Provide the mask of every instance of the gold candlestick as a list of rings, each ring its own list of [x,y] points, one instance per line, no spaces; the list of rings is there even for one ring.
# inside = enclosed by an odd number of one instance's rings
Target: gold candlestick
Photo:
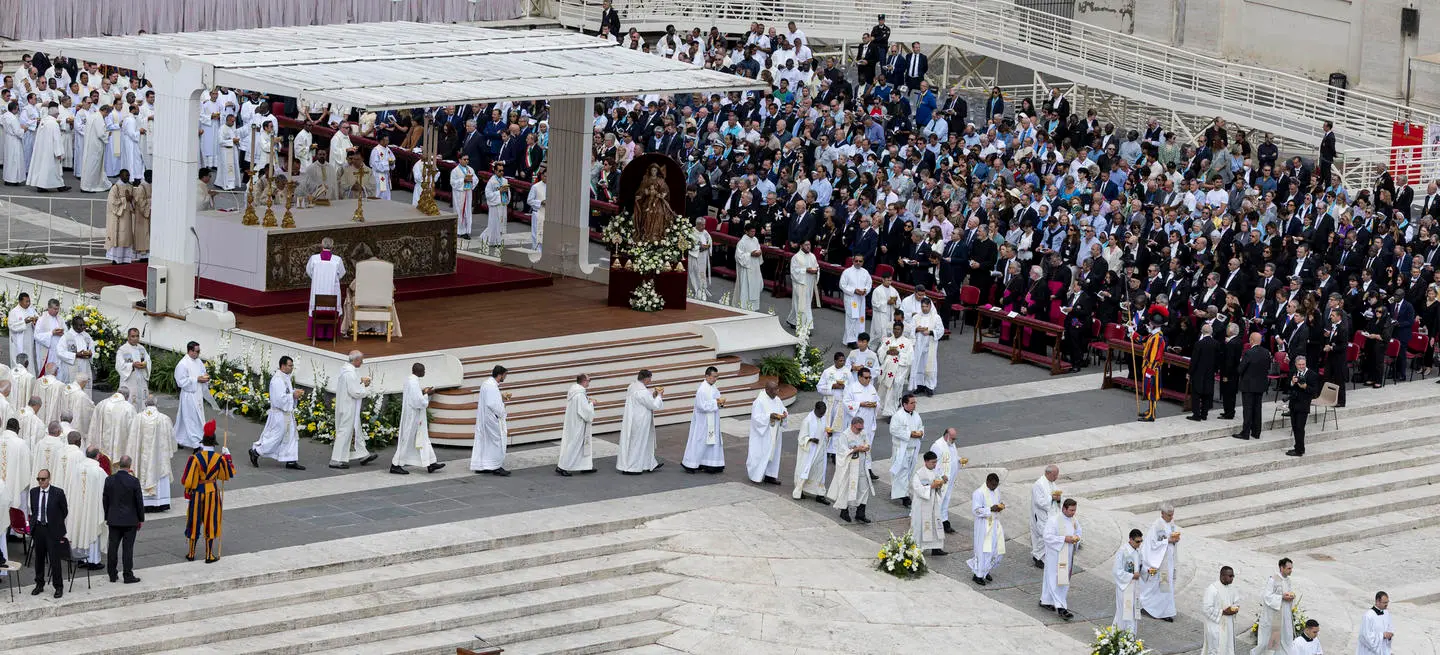
[[[436,171],[433,158],[427,158],[422,167],[423,179],[421,185],[421,195],[416,207],[426,216],[436,216],[441,213],[434,196],[434,178]]]
[[[262,222],[263,227],[271,228],[279,226],[273,208],[274,202],[275,190],[273,178],[267,178],[266,182],[267,188],[265,193],[266,199],[266,211]]]
[[[357,207],[352,217],[352,221],[361,223],[365,222],[363,210],[364,192],[363,194],[363,188],[360,193],[357,194]]]
[[[244,214],[242,218],[242,225],[247,226],[254,226],[259,225],[259,220],[254,207],[254,186],[252,177],[252,184],[248,185],[245,193],[246,203]]]
[[[296,227],[292,211],[295,200],[295,194],[297,186],[297,182],[291,181],[286,186],[287,192],[285,206],[285,210],[280,227],[287,229],[292,229]]]

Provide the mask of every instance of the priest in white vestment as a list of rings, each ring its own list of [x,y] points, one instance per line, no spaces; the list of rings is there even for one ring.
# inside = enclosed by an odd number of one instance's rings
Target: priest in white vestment
[[[412,365],[412,374],[407,378],[403,391],[402,408],[396,452],[393,456],[390,473],[407,474],[406,466],[423,466],[429,474],[444,467],[445,463],[437,461],[429,436],[427,412],[433,388],[421,385],[426,370],[422,364],[417,362]]]
[[[330,141],[328,154],[329,156],[329,161],[338,164],[342,164],[348,160],[348,152],[354,147],[353,142],[343,127],[333,134]]]
[[[209,390],[210,377],[200,356],[201,349],[197,342],[192,341],[187,343],[187,354],[178,361],[173,374],[174,379],[179,391],[177,414],[174,424],[174,439],[177,445],[189,449],[199,448],[205,421],[204,403]]]
[[[827,454],[829,442],[833,431],[825,422],[828,407],[825,401],[817,401],[812,411],[804,416],[797,437],[797,453],[793,476],[793,483],[792,499],[799,500],[808,494],[818,502],[824,503],[826,473],[828,468]]]
[[[1063,620],[1071,620],[1074,615],[1068,609],[1068,594],[1076,549],[1082,535],[1082,530],[1075,515],[1078,504],[1072,497],[1063,501],[1061,511],[1051,515],[1043,534],[1046,550],[1044,558],[1044,574],[1040,604],[1042,608],[1056,611]]]
[[[749,446],[746,464],[747,474],[751,481],[757,483],[781,484],[778,478],[783,445],[782,435],[788,412],[778,394],[778,382],[771,381],[766,384],[764,392],[758,395],[752,405],[749,424]]]
[[[822,397],[826,405],[826,413],[821,422],[827,433],[831,435],[844,429],[847,424],[844,400],[844,391],[852,379],[850,370],[845,363],[846,353],[836,351],[833,355],[834,366],[824,369],[818,382],[816,390]],[[832,456],[835,452],[835,443],[833,439],[827,439],[825,444],[826,452]]]
[[[876,374],[880,369],[880,360],[877,354],[869,348],[870,338],[868,333],[862,332],[858,337],[854,348],[850,350],[846,357],[846,363],[849,367],[851,381],[857,380],[861,370],[868,369],[872,374]]]
[[[648,386],[653,373],[642,368],[627,389],[619,440],[619,450],[616,465],[618,471],[626,475],[637,475],[659,469],[664,464],[655,457],[655,430],[654,413],[663,407],[663,386],[652,389]]]
[[[91,427],[91,418],[93,414],[95,403],[91,397],[87,381],[82,379],[65,385],[61,393],[60,403],[62,423],[67,416],[71,417],[69,422],[70,428],[89,434]]]
[[[35,331],[36,357],[34,361],[35,365],[30,371],[38,378],[47,372],[49,365],[54,364],[58,370],[59,361],[58,352],[53,352],[66,330],[65,320],[59,314],[60,305],[58,299],[52,299],[47,302],[47,308],[40,316],[35,325]]]
[[[32,396],[35,389],[35,378],[27,368],[33,360],[23,355],[17,358],[17,366],[10,370],[11,385],[9,392],[10,404],[15,415],[18,415],[19,410],[28,400]]]
[[[1052,464],[1046,467],[1042,476],[1033,483],[1031,491],[1031,503],[1030,516],[1032,560],[1036,568],[1043,568],[1046,546],[1043,533],[1051,517],[1060,513],[1062,491],[1055,485],[1059,475],[1058,466]]]
[[[59,421],[52,421],[48,423],[46,435],[31,446],[32,458],[31,463],[32,471],[49,470],[53,472],[58,468],[60,456],[66,445],[66,441],[62,436],[62,428]]]
[[[815,256],[811,251],[811,243],[807,240],[801,244],[801,249],[792,256],[790,263],[790,274],[793,290],[791,323],[799,329],[811,330],[813,326],[813,308],[820,306],[818,286],[819,265]]]
[[[62,148],[61,166],[62,170],[73,170],[76,164],[75,156],[76,152],[75,144],[77,140],[75,133],[76,117],[70,100],[67,94],[61,94],[58,111],[55,116],[60,134],[60,141]]]
[[[414,183],[414,187],[411,194],[412,198],[412,207],[417,207],[424,190],[424,173],[427,162],[432,159],[423,155],[423,148],[416,148],[415,153],[421,155],[412,166],[411,178]],[[439,190],[440,169],[437,164],[432,173],[430,181],[432,192]]]
[[[1239,610],[1239,592],[1233,584],[1234,574],[1232,567],[1225,566],[1220,569],[1219,579],[1209,585],[1203,595],[1201,613],[1204,619],[1203,643],[1200,655],[1235,655],[1234,643],[1237,635],[1235,617]]]
[[[692,473],[703,470],[714,475],[723,472],[725,464],[724,446],[720,426],[719,412],[724,405],[724,400],[717,385],[719,377],[718,368],[710,365],[705,371],[703,380],[699,385],[695,394],[693,414],[685,450],[681,463],[685,471]]]
[[[1138,529],[1132,529],[1128,536],[1127,542],[1121,545],[1114,556],[1112,563],[1112,581],[1115,587],[1115,610],[1111,624],[1119,629],[1136,633],[1140,616],[1139,588],[1143,565],[1139,548],[1144,544],[1144,533]]]
[[[921,308],[919,313],[915,314],[907,324],[907,331],[914,341],[915,352],[911,369],[910,384],[916,393],[923,393],[928,396],[933,396],[934,389],[938,381],[938,350],[940,341],[945,332],[942,320],[933,307],[930,298],[926,297],[921,300]]]
[[[924,455],[923,462],[910,477],[909,490],[911,501],[910,529],[917,546],[922,550],[933,556],[943,556],[949,554],[943,550],[945,535],[942,525],[947,515],[941,504],[943,489],[947,483],[943,471],[937,468],[938,456],[934,453],[927,451]]]
[[[866,467],[866,458],[870,449],[869,441],[865,435],[865,420],[858,416],[850,419],[848,428],[831,436],[836,442],[835,472],[826,494],[832,506],[839,509],[841,519],[851,523],[850,507],[856,507],[855,520],[864,523],[871,523],[866,516],[866,505],[873,492],[873,485]]]
[[[710,259],[713,247],[713,240],[706,229],[706,221],[704,217],[695,218],[695,225],[691,235],[690,248],[687,255],[688,275],[688,282],[690,295],[700,301],[709,301],[711,276]]]
[[[759,311],[759,302],[764,286],[761,270],[763,259],[762,247],[756,236],[756,226],[749,225],[735,247],[736,279],[734,305],[746,311]]]
[[[18,434],[32,451],[41,438],[45,437],[47,430],[47,422],[43,420],[39,414],[41,407],[41,401],[38,396],[32,396],[26,407],[21,408],[16,417],[19,424]]]
[[[913,395],[907,394],[900,399],[900,410],[893,415],[889,423],[889,431],[892,444],[890,473],[892,482],[891,488],[891,500],[902,499],[908,504],[909,491],[904,485],[892,483],[910,479],[919,462],[925,434],[923,422],[917,410],[917,401]]]
[[[983,587],[994,579],[989,573],[1000,563],[1006,550],[1004,530],[1000,520],[1000,515],[1005,508],[998,489],[1000,481],[997,473],[988,473],[984,485],[972,492],[971,513],[974,520],[972,528],[973,556],[966,562],[972,572],[972,581]]]
[[[95,346],[94,340],[88,333],[84,317],[75,316],[72,321],[71,328],[62,336],[57,349],[60,365],[57,377],[63,382],[70,383],[79,380],[94,381],[94,372],[92,363]]]
[[[1323,655],[1323,650],[1317,636],[1320,628],[1319,622],[1313,619],[1308,619],[1302,632],[1294,638],[1291,644],[1290,655]]]
[[[213,168],[217,166],[217,147],[219,131],[222,121],[222,104],[219,99],[217,89],[210,89],[209,98],[200,102],[199,126],[200,130],[199,139],[199,152],[202,166]]]
[[[136,466],[136,477],[140,483],[145,507],[165,511],[169,509],[172,471],[171,456],[174,450],[168,437],[175,429],[169,417],[159,411],[153,397],[146,401],[145,409],[137,413],[127,433],[124,443],[117,449],[120,456],[129,456]]]
[[[91,448],[70,467],[62,483],[68,507],[65,523],[66,535],[72,545],[72,556],[78,557],[81,553],[85,553],[84,561],[93,568],[99,569],[101,555],[100,538],[105,531],[105,509],[103,501],[104,484],[107,476],[98,461],[99,449]]]
[[[39,397],[40,403],[36,412],[38,417],[46,424],[59,420],[62,409],[62,397],[65,386],[54,374],[57,367],[53,363],[47,367],[47,373],[36,380],[36,390],[35,395]]]
[[[368,438],[362,418],[362,404],[371,393],[371,377],[361,376],[358,370],[364,363],[364,355],[359,351],[351,351],[337,381],[335,400],[336,430],[329,464],[329,468],[348,469],[352,459],[360,459],[360,465],[366,465],[378,458],[378,453],[368,452],[366,446]]]
[[[482,238],[485,244],[493,246],[502,244],[506,229],[511,189],[505,176],[504,164],[497,161],[494,165],[494,173],[487,182],[485,188],[485,194],[487,206],[487,223]]]
[[[908,386],[914,349],[913,342],[904,335],[903,325],[897,322],[891,326],[891,334],[881,341],[877,350],[879,362],[879,375],[875,380],[875,385],[880,398],[880,414],[883,418],[892,416],[900,405],[900,400]],[[882,324],[875,322],[877,329]]]
[[[107,131],[106,125],[113,108],[107,105],[102,105],[98,110],[89,112],[84,128],[84,144],[83,157],[80,163],[80,171],[81,191],[96,193],[108,191],[112,187],[105,170],[105,158],[111,133]]]
[[[316,148],[313,139],[313,134],[310,129],[311,121],[307,119],[303,123],[301,128],[294,138],[291,145],[294,159],[300,163],[302,169],[314,160]]]
[[[503,467],[508,443],[507,412],[505,405],[511,393],[501,391],[499,385],[505,381],[507,370],[502,366],[497,365],[492,368],[492,374],[482,382],[477,398],[477,407],[470,470],[500,476],[507,476],[511,473]]]
[[[278,370],[272,374],[269,385],[269,405],[265,424],[259,437],[250,448],[248,454],[253,467],[258,467],[260,457],[267,457],[283,463],[286,469],[305,470],[304,466],[298,463],[298,430],[295,417],[296,402],[303,396],[304,390],[295,390],[291,376],[294,366],[292,357],[282,356],[279,361]]]
[[[121,118],[121,168],[128,171],[131,179],[136,180],[143,178],[145,168],[141,146],[141,140],[145,126],[139,118],[139,105],[131,105],[128,112]]]
[[[468,155],[461,154],[457,163],[450,173],[450,183],[452,191],[451,199],[453,211],[457,214],[457,238],[469,240],[471,236],[473,217],[473,192],[479,182],[475,171],[470,164]]]
[[[0,433],[0,486],[3,486],[5,496],[8,500],[7,504],[0,505],[0,508],[17,508],[28,512],[27,492],[32,478],[32,453],[30,444],[17,433],[7,421],[5,430]]]
[[[12,101],[8,112],[0,112],[0,130],[3,130],[3,181],[10,185],[18,185],[26,182],[28,171],[28,161],[25,156],[24,141],[25,131],[17,114],[18,104]]]
[[[956,532],[952,527],[949,518],[949,510],[953,491],[961,468],[968,463],[968,459],[960,456],[955,442],[958,438],[958,432],[955,428],[951,427],[944,430],[941,437],[934,442],[929,451],[935,453],[939,459],[937,465],[946,484],[940,489],[941,495],[942,511],[944,518],[942,525],[945,534],[951,534]]]
[[[869,301],[872,308],[871,324],[874,330],[878,332],[897,322],[895,311],[900,298],[898,290],[893,287],[891,273],[887,270],[881,275],[881,284],[874,287],[869,296]],[[903,319],[897,321],[903,323]]]
[[[535,174],[535,178],[531,185],[526,201],[526,205],[530,212],[531,218],[530,227],[532,248],[538,252],[543,251],[543,237],[546,218],[546,210],[548,194],[547,171],[543,166]]]
[[[19,294],[17,304],[11,308],[7,317],[7,325],[9,332],[10,364],[12,368],[20,366],[17,360],[18,355],[25,354],[28,361],[34,361],[35,333],[35,327],[40,315],[34,306],[28,293],[23,292]]]
[[[370,150],[369,163],[376,191],[376,197],[383,200],[390,200],[393,185],[392,174],[395,162],[395,157],[390,147],[388,136],[382,134],[377,145]]]
[[[108,190],[105,206],[105,235],[106,257],[114,263],[124,264],[133,262],[135,257],[134,242],[134,207],[133,202],[134,188],[129,182],[129,171],[122,171],[119,180]]]
[[[27,185],[43,191],[53,191],[68,188],[64,183],[63,170],[65,154],[69,149],[57,118],[59,111],[58,106],[49,107],[49,113],[42,118],[35,134],[35,143],[26,182]]]
[[[853,256],[852,266],[842,273],[839,285],[843,298],[845,318],[843,343],[852,344],[865,329],[867,299],[873,284],[873,279],[869,271],[863,268],[863,256]]]
[[[582,373],[576,376],[576,381],[567,391],[567,404],[562,426],[562,436],[556,470],[557,475],[569,477],[574,473],[594,473],[592,442],[592,425],[595,413],[594,403],[588,396],[588,388],[591,382],[590,376]]]
[[[876,415],[879,397],[871,383],[872,377],[870,369],[862,369],[859,374],[856,381],[848,384],[844,392],[843,400],[847,418],[861,418],[864,426],[863,434],[867,448],[861,459],[862,468],[868,473],[871,469],[871,457],[868,447],[872,445],[876,428]],[[837,445],[837,458],[840,450]],[[873,474],[869,474],[873,480]]]
[[[103,116],[101,126],[107,132],[105,147],[102,155],[105,177],[116,178],[123,169],[121,157],[122,140],[121,129],[121,116],[113,111]]]
[[[123,387],[95,405],[86,437],[86,447],[96,447],[113,459],[119,456],[119,447],[126,442],[129,428],[137,412],[135,407],[129,402],[129,390]]]
[[[310,288],[307,329],[306,336],[319,339],[333,338],[331,326],[324,326],[318,333],[313,321],[317,295],[334,295],[336,300],[333,310],[338,314],[342,305],[342,290],[341,281],[347,272],[343,259],[333,252],[333,240],[329,237],[323,237],[321,243],[321,251],[311,256],[307,262],[306,272],[311,281]]]
[[[1174,515],[1173,505],[1166,503],[1160,507],[1160,515],[1144,535],[1144,544],[1139,548],[1145,565],[1140,581],[1140,593],[1141,609],[1151,617],[1173,622],[1176,611],[1174,588],[1180,530],[1173,521]]]
[[[1374,605],[1363,613],[1357,638],[1357,655],[1392,655],[1393,628],[1391,615],[1388,610],[1389,596],[1384,592],[1377,592]]]
[[[127,341],[116,350],[115,365],[120,381],[119,387],[127,391],[128,400],[137,411],[144,407],[144,402],[149,396],[149,384],[151,360],[147,350],[140,342],[140,330],[131,327],[127,332]]]
[[[1293,589],[1291,577],[1294,563],[1288,558],[1282,558],[1279,562],[1278,572],[1268,578],[1260,598],[1261,606],[1257,636],[1257,645],[1251,650],[1251,655],[1290,655],[1290,649],[1295,637],[1293,615],[1293,609],[1297,595]]]
[[[240,151],[241,133],[235,124],[235,116],[227,115],[223,126],[219,128],[217,164],[215,174],[215,183],[220,189],[233,190],[240,188],[242,180],[242,173],[239,160]]]

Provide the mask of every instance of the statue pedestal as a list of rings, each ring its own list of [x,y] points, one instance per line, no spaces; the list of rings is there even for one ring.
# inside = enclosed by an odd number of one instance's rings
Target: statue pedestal
[[[656,290],[664,300],[664,308],[683,310],[687,308],[687,286],[688,280],[686,272],[670,272],[655,274],[641,274],[622,268],[612,268],[609,272],[609,279],[607,305],[629,308],[631,293],[647,279],[653,279]]]

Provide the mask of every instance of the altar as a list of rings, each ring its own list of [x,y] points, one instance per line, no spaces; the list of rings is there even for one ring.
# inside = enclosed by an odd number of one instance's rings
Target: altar
[[[337,200],[329,206],[292,210],[296,228],[270,228],[242,225],[243,211],[210,210],[197,212],[195,223],[199,245],[199,277],[259,291],[278,291],[309,288],[310,282],[305,269],[310,256],[318,252],[322,237],[334,240],[334,251],[349,264],[374,257],[393,263],[396,279],[453,274],[456,270],[456,215],[450,212],[428,217],[407,203],[382,200],[366,200],[363,204],[365,223],[353,222],[356,200]],[[346,284],[353,275],[353,265],[347,265]],[[256,206],[256,213],[263,216],[264,206]]]

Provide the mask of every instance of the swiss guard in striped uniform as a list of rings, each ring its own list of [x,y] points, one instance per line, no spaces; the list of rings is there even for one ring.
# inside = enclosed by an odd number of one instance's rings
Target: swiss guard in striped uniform
[[[1140,394],[1146,403],[1146,410],[1139,415],[1139,421],[1152,423],[1155,419],[1156,404],[1160,396],[1161,384],[1161,375],[1167,343],[1163,331],[1165,319],[1161,313],[1151,313],[1149,334],[1143,343],[1141,368],[1142,374]]]
[[[203,535],[205,541],[206,563],[212,563],[220,559],[214,549],[214,543],[221,535],[222,518],[223,514],[221,492],[217,483],[230,479],[234,474],[233,461],[227,448],[222,448],[219,454],[215,453],[216,441],[216,422],[212,420],[205,424],[200,448],[196,449],[186,463],[182,477],[182,484],[189,502],[185,532],[189,542],[187,561],[195,560],[196,541]]]

